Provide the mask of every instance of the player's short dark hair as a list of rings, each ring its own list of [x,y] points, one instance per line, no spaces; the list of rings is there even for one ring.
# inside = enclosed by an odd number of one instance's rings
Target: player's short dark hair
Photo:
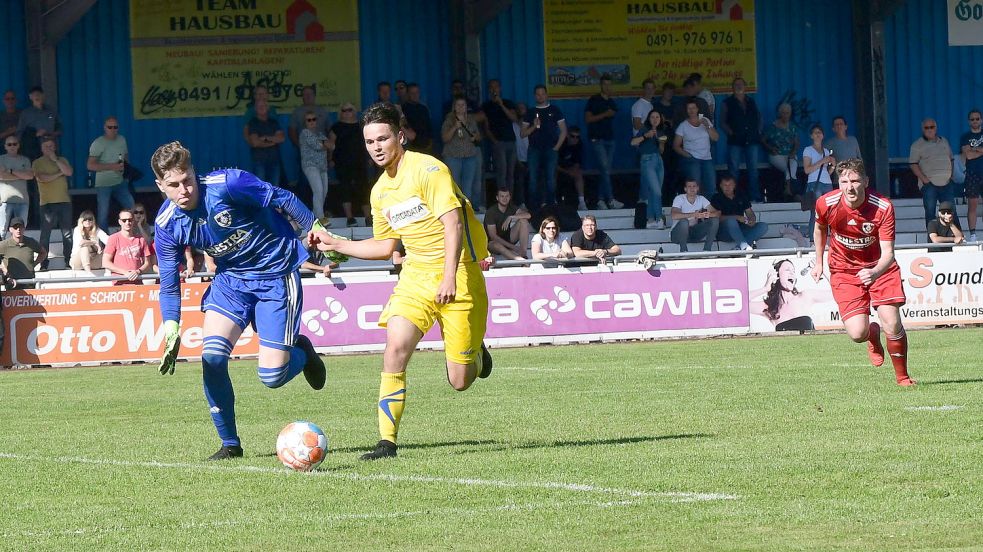
[[[163,178],[165,173],[173,169],[180,169],[186,172],[191,165],[191,152],[178,141],[174,141],[163,145],[158,148],[151,157],[151,167],[158,181]]]
[[[364,111],[362,119],[363,125],[375,124],[380,123],[388,125],[394,134],[398,133],[401,128],[402,116],[398,108],[393,104],[389,102],[378,102],[370,106]]]
[[[866,179],[867,177],[863,160],[859,158],[852,158],[837,163],[835,169],[836,177],[837,181],[842,173],[849,172],[856,172],[862,179]]]

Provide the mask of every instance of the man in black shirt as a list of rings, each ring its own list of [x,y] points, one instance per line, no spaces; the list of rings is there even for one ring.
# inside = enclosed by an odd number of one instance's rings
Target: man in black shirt
[[[417,152],[428,154],[432,153],[433,139],[429,108],[424,104],[420,102],[420,89],[419,84],[412,82],[407,84],[407,101],[402,104],[402,110],[407,124],[412,130],[413,137],[406,149]]]
[[[506,189],[499,189],[496,196],[496,204],[485,213],[483,221],[488,235],[488,248],[491,253],[500,255],[512,260],[525,260],[531,229],[529,221],[532,215],[526,210],[517,208],[511,201],[511,193]]]
[[[614,158],[615,147],[613,122],[617,112],[617,106],[611,95],[612,80],[609,74],[603,74],[600,79],[600,93],[589,97],[585,107],[585,119],[587,123],[588,136],[597,160],[600,177],[598,208],[602,209],[606,208],[619,209],[625,205],[614,198],[611,177],[611,170]]]
[[[596,218],[592,215],[587,215],[582,218],[582,228],[573,233],[570,242],[575,258],[588,259],[596,259],[602,264],[607,257],[613,257],[621,254],[621,248],[603,231],[597,229]]]
[[[516,157],[516,137],[512,124],[518,121],[515,104],[510,100],[502,98],[500,81],[492,78],[488,83],[488,89],[489,99],[480,107],[486,118],[484,129],[492,148],[493,159],[496,176],[496,184],[498,189],[507,189],[514,193]]]
[[[580,128],[574,124],[570,129],[568,134],[558,153],[558,173],[572,179],[578,198],[578,210],[588,210],[585,201],[585,183],[583,174],[582,163],[583,148]],[[603,202],[598,201],[598,209],[604,208]]]
[[[932,243],[948,243],[959,244],[965,242],[965,236],[959,226],[958,221],[955,216],[952,202],[944,201],[939,204],[937,219],[930,220],[927,226],[927,232]]]
[[[720,212],[720,221],[717,239],[721,240],[732,241],[737,244],[737,249],[753,250],[753,244],[767,232],[768,227],[767,223],[757,221],[750,202],[744,194],[736,191],[736,178],[731,174],[725,174],[720,181],[718,191],[710,200],[712,206]]]

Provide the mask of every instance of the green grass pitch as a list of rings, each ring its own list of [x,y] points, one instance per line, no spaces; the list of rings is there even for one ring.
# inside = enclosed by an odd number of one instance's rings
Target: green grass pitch
[[[0,550],[380,550],[826,550],[981,549],[983,370],[979,328],[911,332],[910,372],[920,383],[914,390],[896,387],[891,366],[870,367],[863,347],[838,334],[526,348],[495,350],[495,373],[461,394],[447,386],[440,353],[418,353],[413,357],[398,460],[365,464],[356,458],[375,444],[379,355],[328,357],[329,377],[325,391],[313,392],[301,378],[276,391],[265,388],[257,379],[252,360],[233,363],[239,429],[247,456],[237,461],[206,463],[201,460],[219,447],[201,389],[200,365],[182,362],[173,377],[161,377],[152,365],[3,372],[0,380]],[[297,419],[311,419],[327,432],[331,451],[317,473],[290,473],[273,456],[275,437],[284,424]]]

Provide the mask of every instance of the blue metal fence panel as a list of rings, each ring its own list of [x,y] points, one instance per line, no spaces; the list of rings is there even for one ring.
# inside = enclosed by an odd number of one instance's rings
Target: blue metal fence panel
[[[755,11],[758,91],[754,96],[763,112],[766,124],[773,118],[777,105],[783,98],[790,97],[796,107],[796,117],[806,128],[810,122],[820,122],[828,129],[831,117],[840,113],[852,121],[856,112],[853,82],[853,54],[850,0],[829,0],[819,4],[781,0],[756,0]],[[544,44],[542,0],[516,0],[482,32],[482,64],[484,77],[501,77],[503,85],[503,95],[531,104],[535,84],[545,81]],[[618,143],[615,164],[618,168],[634,167],[638,161],[627,142],[630,138],[630,107],[636,98],[618,98],[619,111],[615,121]],[[564,113],[568,125],[585,126],[583,114],[586,99],[564,99],[555,102]],[[724,162],[723,138],[715,157],[718,163]],[[718,105],[727,94],[717,94]],[[806,143],[807,137],[805,128],[800,139]],[[588,165],[594,161],[588,152]]]
[[[0,37],[0,75],[4,76],[0,83],[1,93],[9,89],[16,93],[18,100],[18,108],[22,108],[28,104],[27,93],[30,87],[27,83],[25,38],[26,30],[24,23],[25,19],[23,1],[0,2],[0,20],[6,22]]]
[[[954,150],[958,149],[959,136],[968,130],[967,113],[972,108],[983,108],[983,46],[948,46],[947,3],[936,0],[907,0],[885,23],[886,63],[886,83],[888,96],[889,154],[892,158],[907,158],[911,143],[920,136],[920,121],[927,116],[937,120],[940,135],[948,139]]]

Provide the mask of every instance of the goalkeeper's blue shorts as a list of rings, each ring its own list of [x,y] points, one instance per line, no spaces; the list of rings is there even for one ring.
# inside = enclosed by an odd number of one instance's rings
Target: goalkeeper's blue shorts
[[[260,345],[289,351],[299,334],[303,297],[299,272],[295,271],[288,275],[269,279],[253,280],[244,280],[225,272],[217,274],[202,300],[202,311],[215,311],[234,321],[243,331],[250,323],[259,335]]]

